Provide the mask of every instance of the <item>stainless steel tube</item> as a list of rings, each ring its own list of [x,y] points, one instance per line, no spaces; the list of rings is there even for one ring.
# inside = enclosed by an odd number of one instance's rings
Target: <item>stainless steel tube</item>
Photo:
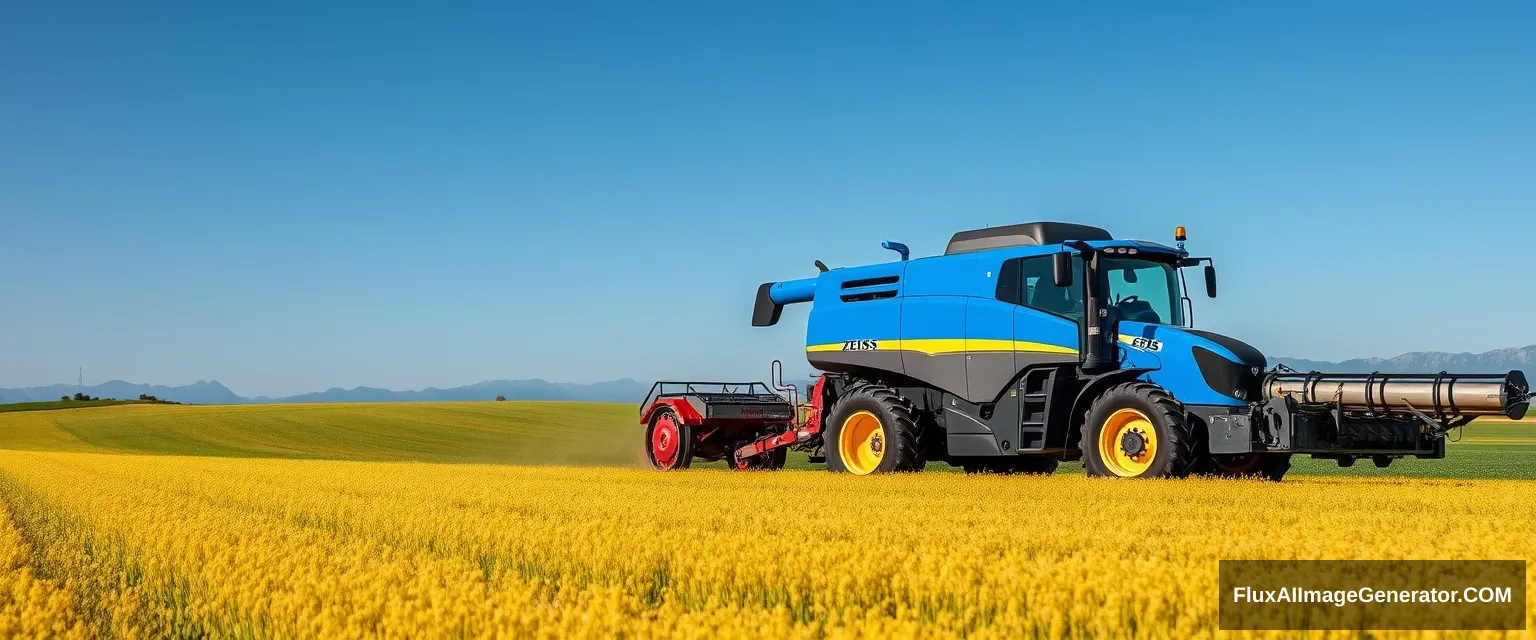
[[[1514,418],[1523,417],[1528,401],[1528,386],[1521,372],[1513,371],[1506,374],[1371,374],[1273,373],[1265,381],[1266,396],[1273,398],[1288,396],[1300,404],[1337,406],[1344,410],[1380,413],[1406,413],[1410,407],[1430,415],[1461,416],[1505,415]]]

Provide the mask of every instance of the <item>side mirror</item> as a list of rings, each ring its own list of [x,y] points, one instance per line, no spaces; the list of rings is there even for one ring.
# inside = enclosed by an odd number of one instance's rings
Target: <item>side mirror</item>
[[[1213,265],[1207,264],[1204,269],[1204,273],[1206,284],[1206,291],[1209,298],[1215,298],[1217,294],[1216,272]]]
[[[1053,284],[1058,288],[1065,288],[1070,287],[1073,283],[1072,256],[1070,253],[1064,251],[1053,254],[1052,264],[1053,268]]]

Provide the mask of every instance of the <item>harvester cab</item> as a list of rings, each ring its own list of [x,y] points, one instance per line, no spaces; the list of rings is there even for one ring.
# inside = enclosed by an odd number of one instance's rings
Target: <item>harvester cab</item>
[[[1382,467],[1401,457],[1444,458],[1446,432],[1481,416],[1523,417],[1531,394],[1520,371],[1497,374],[1334,374],[1270,368],[1262,352],[1235,338],[1193,328],[1184,271],[1202,266],[1207,296],[1216,297],[1213,261],[1188,254],[1184,227],[1177,228],[1173,244],[1116,239],[1103,229],[1079,224],[1038,222],[955,233],[941,256],[910,259],[905,246],[888,243],[901,259],[881,264],[820,270],[815,277],[761,284],[751,320],[756,327],[776,325],[785,305],[811,302],[805,349],[808,362],[821,371],[803,417],[759,439],[815,447],[830,470],[858,474],[918,470],[934,460],[976,471],[1050,473],[1061,460],[1081,460],[1090,475],[1116,477],[1179,477],[1195,472],[1280,479],[1295,453],[1333,459],[1346,466],[1366,457]],[[742,451],[748,459],[778,450],[760,446]]]

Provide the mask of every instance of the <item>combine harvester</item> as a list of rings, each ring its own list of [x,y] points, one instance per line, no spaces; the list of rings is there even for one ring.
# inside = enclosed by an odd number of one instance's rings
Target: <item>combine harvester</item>
[[[805,350],[810,364],[824,372],[808,391],[810,405],[797,412],[796,389],[782,385],[782,368],[776,361],[772,377],[782,396],[761,383],[658,383],[641,407],[648,454],[656,469],[684,469],[692,459],[728,460],[738,469],[779,469],[789,448],[803,450],[833,471],[863,474],[921,470],[928,461],[943,461],[971,472],[1051,473],[1062,460],[1082,460],[1089,475],[1115,477],[1181,477],[1191,473],[1282,478],[1294,453],[1334,460],[1346,467],[1365,457],[1384,468],[1400,457],[1444,458],[1446,433],[1480,416],[1524,417],[1530,394],[1524,374],[1335,374],[1268,368],[1264,354],[1240,340],[1193,328],[1183,269],[1203,265],[1206,295],[1217,295],[1212,260],[1188,255],[1183,227],[1176,229],[1174,246],[1136,240],[1116,240],[1104,229],[1076,224],[1040,222],[956,233],[942,256],[910,260],[906,246],[887,242],[900,261],[831,270],[817,260],[817,277],[761,285],[751,321],[761,328],[777,324],[784,305],[811,302]]]

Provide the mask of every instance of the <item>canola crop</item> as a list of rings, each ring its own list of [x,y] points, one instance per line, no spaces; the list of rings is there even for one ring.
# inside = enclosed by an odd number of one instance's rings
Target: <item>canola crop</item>
[[[7,560],[0,633],[135,637],[678,637],[925,638],[1108,637],[1171,638],[1233,636],[1216,628],[1218,559],[1531,559],[1530,522],[1536,522],[1536,483],[1526,481],[1308,478],[1278,484],[1231,480],[1117,481],[1070,476],[1008,477],[937,474],[854,477],[815,472],[743,473],[720,471],[661,473],[643,470],[0,452],[0,506],[10,519],[0,531],[0,559]]]
[[[30,564],[31,550],[14,526],[8,510],[0,506],[0,637],[84,637],[85,628],[75,614],[74,604],[68,591],[61,589],[52,581],[38,578]]]

